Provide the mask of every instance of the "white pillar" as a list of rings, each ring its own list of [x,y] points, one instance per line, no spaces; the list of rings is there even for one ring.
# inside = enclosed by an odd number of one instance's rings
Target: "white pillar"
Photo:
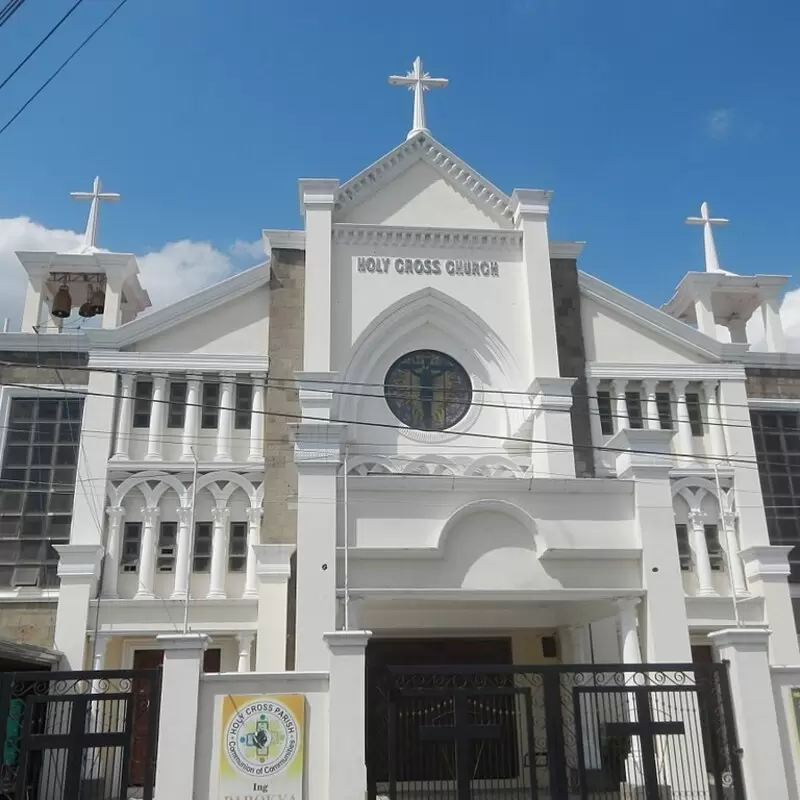
[[[157,507],[142,507],[143,518],[139,565],[139,585],[134,599],[154,598],[153,590],[156,556],[157,536],[156,528],[160,511]]]
[[[185,600],[188,594],[191,569],[191,527],[192,507],[180,507],[177,511],[179,525],[176,546],[175,573],[173,591],[169,599],[176,600]]]
[[[95,634],[92,638],[92,647],[93,651],[92,668],[95,671],[102,671],[105,667],[105,659],[109,637],[103,634]]]
[[[749,594],[744,574],[743,566],[740,554],[741,549],[739,544],[736,527],[737,514],[732,511],[723,511],[720,518],[726,542],[726,556],[728,563],[729,578],[732,590],[737,597]]]
[[[780,300],[776,297],[772,297],[764,300],[761,307],[765,332],[766,343],[768,352],[786,352],[786,345],[784,332],[780,315]]]
[[[339,631],[324,634],[324,639],[329,651],[330,675],[329,708],[329,797],[334,798],[365,798],[367,789],[365,755],[365,652],[367,643],[371,635],[370,631]]]
[[[288,584],[291,573],[291,558],[296,546],[292,544],[260,544],[253,547],[256,557],[259,592],[257,617],[258,625],[256,644],[256,671],[261,672],[280,672],[286,669],[287,620],[288,610]]]
[[[254,635],[252,632],[243,633],[237,634],[236,638],[238,649],[238,656],[237,671],[240,673],[252,671],[251,664],[251,654]]]
[[[623,379],[614,379],[612,383],[615,400],[614,401],[614,430],[618,431],[629,427],[629,423],[625,393],[630,379],[625,378]]]
[[[701,286],[695,288],[696,295],[694,304],[698,330],[713,339],[718,339],[711,295],[711,286]]]
[[[44,300],[43,295],[44,277],[36,276],[28,279],[22,317],[22,321],[20,330],[24,333],[33,333],[35,329],[41,324],[41,320]]]
[[[112,458],[116,460],[128,460],[132,422],[134,374],[126,373],[121,375],[121,389],[115,451]]]
[[[260,462],[264,459],[265,396],[264,373],[253,373],[252,405],[250,435],[250,444],[248,461]]]
[[[746,344],[748,341],[746,327],[746,320],[739,318],[731,319],[726,324],[729,331],[732,343]]]
[[[546,448],[533,446],[531,459],[534,475],[558,478],[575,477],[575,459],[572,444],[572,429],[570,412],[572,405],[572,388],[575,378],[536,378],[530,388],[533,404],[532,431],[534,440],[546,441],[560,443]]]
[[[121,545],[121,528],[126,511],[124,507],[118,506],[105,508],[109,520],[106,547],[105,564],[103,574],[103,598],[117,598]]]
[[[199,432],[200,410],[201,399],[200,394],[200,375],[190,374],[187,377],[187,401],[182,440],[181,460],[194,461],[193,448],[197,444]]]
[[[206,599],[222,599],[226,597],[225,582],[227,571],[228,547],[228,521],[231,509],[218,507],[212,510],[213,528],[211,564],[210,573],[210,586]]]
[[[603,466],[602,451],[597,449],[603,445],[603,437],[598,400],[597,396],[600,381],[596,378],[587,378],[587,385],[590,422],[590,426],[593,448],[593,456],[596,469]]]
[[[162,375],[153,375],[153,389],[147,451],[144,460],[162,460],[162,450],[166,409],[166,377]]]
[[[198,728],[197,724],[200,687],[204,652],[212,640],[206,634],[161,634],[155,638],[164,651],[162,674],[161,703],[159,713],[158,740],[154,797],[172,800],[193,800]]]
[[[257,598],[259,593],[258,588],[258,582],[256,556],[255,547],[260,544],[260,540],[261,522],[263,514],[263,509],[252,507],[247,509],[248,523],[247,555],[246,564],[246,575],[244,597],[252,597]]]
[[[599,769],[602,765],[599,730],[600,719],[599,712],[598,695],[590,692],[580,694],[580,707],[584,763],[584,767],[590,769]],[[575,664],[592,663],[590,632],[590,626],[588,624],[575,626],[569,629],[572,653],[572,659]],[[584,676],[585,685],[591,686],[593,676],[588,673]]]
[[[674,380],[673,384],[675,391],[675,402],[678,436],[677,440],[678,450],[684,457],[678,460],[679,464],[687,464],[693,460],[694,449],[692,432],[686,400],[686,391],[688,384],[688,380]]]
[[[644,427],[650,430],[660,430],[661,426],[657,403],[656,393],[658,381],[653,379],[647,379],[643,381],[643,388],[645,400]]]
[[[688,516],[691,533],[691,545],[694,555],[694,564],[698,585],[697,594],[705,596],[716,594],[713,586],[710,560],[705,533],[705,516],[701,510],[692,510]]]
[[[721,420],[720,410],[717,399],[717,381],[707,381],[703,383],[706,402],[706,413],[711,441],[711,455],[715,456],[721,459],[726,457],[726,449],[724,431]]]
[[[638,619],[637,608],[641,599],[637,597],[628,597],[616,601],[618,612],[618,620],[623,664],[638,664],[642,663],[640,643],[638,633]]]
[[[228,462],[232,461],[231,452],[234,418],[234,404],[235,388],[234,375],[223,372],[221,385],[220,400],[216,453],[213,461]]]
[[[768,653],[769,628],[733,628],[710,633],[709,637],[717,649],[720,659],[729,662],[729,675],[743,769],[746,796],[753,799],[786,800],[791,796],[787,785],[786,770],[781,763],[782,746]]]

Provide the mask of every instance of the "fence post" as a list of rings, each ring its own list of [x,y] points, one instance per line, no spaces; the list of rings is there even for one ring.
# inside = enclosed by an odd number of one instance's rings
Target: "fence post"
[[[367,643],[372,634],[368,631],[338,631],[324,634],[324,639],[330,652],[329,725],[329,797],[333,800],[364,800],[367,790],[365,740],[365,652]]]
[[[709,634],[709,638],[717,648],[721,659],[730,661],[730,684],[739,742],[742,748],[742,760],[746,796],[755,800],[787,800],[789,796],[785,770],[781,762],[781,742],[769,663],[769,644],[770,630],[766,628],[736,628],[722,630]]]
[[[212,639],[204,634],[163,634],[156,637],[164,651],[156,767],[155,796],[159,800],[193,800],[200,679],[202,672],[203,655]]]

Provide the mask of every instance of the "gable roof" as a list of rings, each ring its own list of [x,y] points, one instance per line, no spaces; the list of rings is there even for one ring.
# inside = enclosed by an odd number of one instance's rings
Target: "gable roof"
[[[579,285],[581,293],[632,322],[683,348],[712,361],[731,360],[741,360],[749,345],[731,344],[720,342],[692,327],[632,296],[586,273],[579,271]]]
[[[122,325],[115,329],[107,329],[85,330],[84,332],[92,348],[118,349],[178,326],[197,316],[208,312],[232,300],[247,294],[264,285],[268,285],[270,278],[270,264],[265,263],[238,273],[220,282],[171,304]]]
[[[416,163],[423,162],[428,164],[462,195],[473,203],[504,228],[514,228],[511,198],[470,167],[426,132],[420,132],[394,149],[340,186],[337,191],[333,217],[335,222],[343,221],[349,211],[363,203]]]

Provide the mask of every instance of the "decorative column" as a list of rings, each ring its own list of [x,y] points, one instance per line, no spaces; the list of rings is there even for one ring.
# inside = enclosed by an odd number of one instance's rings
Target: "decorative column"
[[[625,393],[629,382],[627,378],[623,379],[613,379],[612,384],[615,398],[614,409],[614,415],[615,419],[614,424],[615,432],[629,427],[629,423]]]
[[[262,508],[251,507],[247,509],[248,523],[247,553],[246,564],[246,575],[245,588],[243,596],[246,597],[257,598],[259,595],[258,586],[257,563],[255,547],[260,544],[260,535],[263,512]]]
[[[726,448],[724,434],[716,392],[718,381],[707,381],[702,384],[706,402],[706,414],[711,440],[711,455],[721,458],[726,457]]]
[[[175,574],[173,590],[170,600],[185,600],[188,594],[191,569],[191,529],[192,507],[180,507],[177,512],[179,524],[176,547]]]
[[[222,462],[228,462],[232,461],[231,452],[231,444],[233,432],[234,416],[234,403],[235,387],[234,376],[229,373],[223,373],[221,387],[216,455],[213,461]]]
[[[620,635],[622,662],[626,664],[642,664],[641,650],[638,634],[638,621],[637,608],[641,599],[637,597],[622,598],[616,601],[618,612],[618,623]]]
[[[238,647],[238,656],[237,671],[240,673],[252,671],[251,666],[251,654],[254,635],[252,632],[243,633],[237,634],[236,638]]]
[[[660,430],[661,426],[657,403],[656,392],[658,381],[654,379],[647,379],[643,381],[643,388],[645,400],[644,427],[650,430]]]
[[[226,598],[225,585],[225,580],[227,572],[228,546],[228,521],[231,509],[218,507],[212,510],[213,528],[210,583],[207,599],[222,599]]]
[[[748,342],[746,328],[746,322],[748,321],[737,317],[737,318],[728,320],[727,327],[730,334],[732,344],[733,343],[747,344]]]
[[[143,525],[139,564],[139,585],[134,599],[146,599],[155,597],[153,590],[155,568],[157,535],[156,528],[160,511],[157,507],[150,506],[142,508],[143,520]]]
[[[129,373],[121,374],[121,389],[115,451],[111,459],[116,460],[128,460],[130,443],[133,407],[133,397],[134,375]]]
[[[583,744],[584,768],[593,770],[602,768],[602,758],[600,749],[598,696],[590,692],[581,694],[580,701],[580,709]],[[569,628],[573,663],[577,664],[592,663],[590,632],[589,623]],[[587,685],[591,685],[594,676],[588,673],[584,676]]]
[[[109,519],[107,540],[106,544],[105,567],[103,573],[103,598],[117,598],[119,566],[121,545],[121,528],[126,511],[124,507],[119,506],[107,507],[106,512]]]
[[[602,451],[597,449],[603,445],[603,437],[598,400],[597,396],[600,382],[598,378],[587,378],[587,385],[591,434],[592,440],[594,461],[596,468],[603,467]]]
[[[688,380],[674,380],[673,384],[675,391],[676,401],[676,414],[678,434],[678,451],[684,456],[677,462],[687,464],[693,460],[693,438],[686,400],[686,391],[688,384]]]
[[[734,596],[743,596],[749,594],[744,574],[743,564],[740,555],[740,547],[736,527],[737,514],[733,511],[727,510],[722,512],[720,519],[724,532],[726,543],[726,555],[728,563],[729,578]]]
[[[194,461],[193,450],[198,441],[200,414],[200,406],[201,400],[200,393],[201,379],[199,374],[187,374],[187,390],[186,411],[184,419],[184,426],[182,440],[181,460],[188,461]]]
[[[690,512],[688,516],[691,533],[691,545],[694,555],[694,563],[698,586],[697,595],[707,596],[716,594],[713,587],[710,560],[705,533],[705,516],[701,510],[695,509]]]
[[[253,382],[250,439],[248,462],[260,462],[264,459],[265,395],[265,373],[252,373]]]
[[[147,451],[144,460],[162,460],[162,450],[164,429],[166,413],[166,375],[153,375],[153,389]]]
[[[93,650],[92,669],[95,671],[102,671],[105,667],[105,659],[109,637],[103,634],[94,634],[91,641]]]

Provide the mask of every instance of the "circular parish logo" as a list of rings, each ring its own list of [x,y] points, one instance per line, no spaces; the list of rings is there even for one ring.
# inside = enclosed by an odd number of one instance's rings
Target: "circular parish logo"
[[[281,703],[274,700],[257,700],[249,703],[236,711],[230,721],[225,732],[226,751],[231,765],[246,775],[263,777],[277,775],[290,764],[298,749],[298,724],[292,712]]]

